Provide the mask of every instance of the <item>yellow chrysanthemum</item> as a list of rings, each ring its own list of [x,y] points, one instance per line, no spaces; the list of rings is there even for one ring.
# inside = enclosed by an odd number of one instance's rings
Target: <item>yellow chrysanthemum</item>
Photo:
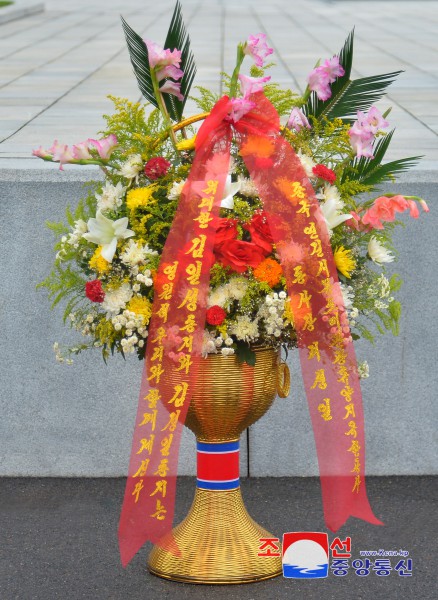
[[[127,310],[143,317],[143,321],[144,325],[148,324],[151,317],[152,311],[151,305],[150,301],[145,298],[141,297],[135,296],[129,302],[126,307]]]
[[[109,272],[111,268],[111,264],[102,257],[101,254],[102,247],[98,246],[90,260],[89,263],[90,268],[96,271],[101,275]]]
[[[150,186],[132,189],[128,191],[126,199],[127,204],[127,208],[131,211],[135,210],[139,207],[146,206],[148,205],[156,188],[155,184]]]
[[[193,137],[189,139],[183,140],[177,143],[177,149],[180,151],[189,151],[193,150],[195,146],[196,136]]]
[[[351,277],[351,273],[356,267],[356,262],[352,256],[352,251],[341,246],[336,248],[334,252],[334,258],[337,270],[341,273],[346,277],[349,278]]]

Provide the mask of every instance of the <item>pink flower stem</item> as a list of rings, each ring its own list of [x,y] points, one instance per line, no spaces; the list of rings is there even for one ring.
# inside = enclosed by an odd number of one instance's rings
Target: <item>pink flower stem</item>
[[[154,92],[155,97],[156,97],[160,112],[162,113],[164,119],[167,126],[171,141],[177,153],[179,153],[177,146],[177,140],[173,129],[171,120],[164,101],[163,96],[159,89],[159,83],[156,76],[155,70],[153,67],[151,70],[151,76]]]

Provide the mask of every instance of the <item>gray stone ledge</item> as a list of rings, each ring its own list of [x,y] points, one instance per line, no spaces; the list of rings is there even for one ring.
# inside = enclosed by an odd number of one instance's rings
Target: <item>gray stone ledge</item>
[[[45,8],[45,4],[40,0],[14,0],[13,4],[0,9],[0,25],[5,23],[32,15],[37,13],[44,12]]]

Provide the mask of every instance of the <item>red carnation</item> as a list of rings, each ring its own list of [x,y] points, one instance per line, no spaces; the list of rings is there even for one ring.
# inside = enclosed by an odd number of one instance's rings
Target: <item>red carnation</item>
[[[318,177],[332,184],[336,181],[336,175],[333,171],[322,164],[317,164],[317,165],[313,167],[312,172]]]
[[[168,171],[171,165],[169,161],[168,161],[162,157],[154,157],[149,160],[146,164],[144,168],[145,175],[152,181],[157,179],[165,175]]]
[[[226,317],[226,311],[218,305],[214,305],[208,309],[206,313],[206,320],[209,325],[221,325]]]
[[[86,282],[85,287],[85,296],[93,302],[99,303],[103,302],[105,297],[105,293],[102,287],[100,280],[96,279],[91,281]]]

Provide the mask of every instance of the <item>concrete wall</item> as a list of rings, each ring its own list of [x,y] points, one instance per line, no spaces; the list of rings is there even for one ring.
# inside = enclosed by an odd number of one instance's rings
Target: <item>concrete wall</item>
[[[46,220],[62,220],[67,203],[74,205],[81,195],[82,179],[90,177],[83,171],[70,170],[62,175],[50,165],[41,171],[0,171],[1,284],[0,341],[1,396],[0,443],[0,476],[121,476],[126,474],[142,366],[135,357],[113,359],[106,367],[98,352],[80,355],[72,367],[55,363],[52,347],[54,341],[71,343],[74,333],[61,325],[61,310],[50,311],[45,291],[36,291],[34,286],[47,275],[52,261],[52,234],[43,226]],[[404,307],[400,337],[385,336],[379,339],[374,347],[367,343],[357,344],[358,356],[369,361],[372,376],[363,383],[367,447],[367,473],[376,475],[437,473],[435,390],[437,377],[435,341],[437,337],[436,300],[436,251],[437,211],[433,205],[436,188],[436,175],[414,171],[396,187],[399,192],[419,195],[430,200],[431,212],[416,221],[410,220],[406,229],[397,232],[396,241],[401,260],[395,267],[405,281],[401,296]],[[250,474],[255,476],[274,475],[317,475],[317,467],[313,438],[296,355],[291,360],[293,380],[290,398],[276,401],[272,410],[250,430]],[[193,474],[195,469],[194,437],[187,431],[183,439],[180,464],[181,474]],[[246,474],[247,456],[244,442],[241,473]]]

